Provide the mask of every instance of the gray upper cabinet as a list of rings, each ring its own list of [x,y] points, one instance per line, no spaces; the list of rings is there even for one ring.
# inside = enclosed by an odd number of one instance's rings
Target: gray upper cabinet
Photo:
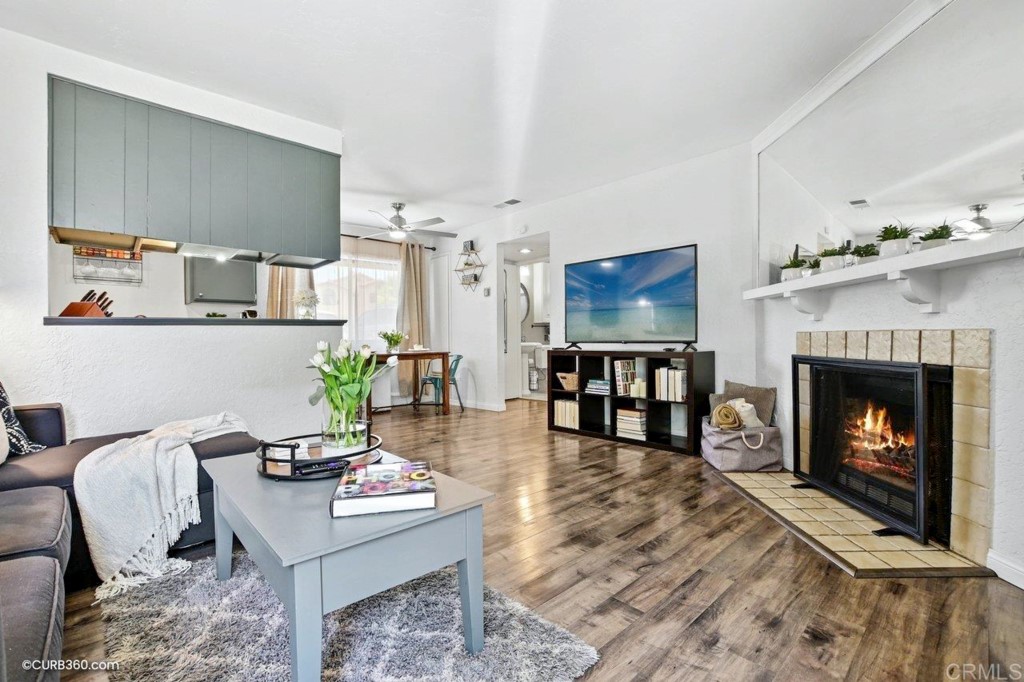
[[[74,184],[75,226],[83,229],[113,232],[124,232],[125,200],[125,99],[78,85],[76,89],[75,124],[75,179]]]
[[[189,116],[156,107],[149,109],[149,159],[148,204],[149,210],[147,236],[178,242],[188,242],[190,238],[190,224],[191,160],[190,156],[191,128]]]
[[[282,208],[283,192],[283,142],[249,132],[247,136],[248,144],[248,249],[275,254],[282,252],[283,234]]]
[[[191,136],[190,236],[188,241],[197,244],[212,244],[211,237],[211,132],[212,124],[204,120],[192,118],[190,122]]]
[[[340,162],[338,157],[325,153],[321,153],[321,181],[324,194],[323,199],[321,245],[319,256],[323,258],[336,261],[340,259]]]
[[[282,148],[282,239],[281,252],[291,255],[307,256],[306,223],[308,219],[306,212],[306,153],[317,153],[296,145],[284,144]]]
[[[327,260],[340,258],[340,160],[338,156],[57,79],[50,79],[50,225],[122,233],[171,241],[210,245]]]
[[[248,249],[248,226],[247,133],[241,130],[213,123],[211,130],[211,245],[242,249]]]

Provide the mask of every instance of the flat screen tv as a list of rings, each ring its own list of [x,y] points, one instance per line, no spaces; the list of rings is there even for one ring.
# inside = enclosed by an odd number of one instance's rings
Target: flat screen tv
[[[565,338],[568,343],[655,342],[671,342],[694,343],[697,339],[697,248],[696,244],[568,264],[565,268]]]

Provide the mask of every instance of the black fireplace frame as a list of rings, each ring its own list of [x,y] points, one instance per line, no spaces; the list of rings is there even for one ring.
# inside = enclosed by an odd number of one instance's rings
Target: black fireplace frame
[[[793,355],[792,360],[792,390],[795,426],[793,440],[793,472],[796,477],[852,505],[898,532],[905,534],[922,543],[927,543],[932,531],[928,524],[928,463],[929,425],[928,384],[933,381],[952,384],[952,366],[918,363],[866,360],[857,360],[801,355]],[[912,524],[864,502],[842,488],[801,470],[800,385],[799,367],[807,364],[810,370],[809,383],[809,402],[812,410],[815,404],[813,392],[816,383],[813,375],[815,367],[850,372],[866,371],[875,374],[890,374],[904,378],[913,377],[915,396],[914,413],[916,442],[925,445],[916,449],[916,523]],[[814,430],[813,425],[810,430],[811,438],[808,449],[813,459]]]

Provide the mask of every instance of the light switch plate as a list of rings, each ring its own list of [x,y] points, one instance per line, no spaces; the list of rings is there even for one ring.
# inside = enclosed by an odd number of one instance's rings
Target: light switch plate
[[[489,297],[491,293],[491,291],[490,287],[484,287],[483,290],[483,296],[485,297]]]

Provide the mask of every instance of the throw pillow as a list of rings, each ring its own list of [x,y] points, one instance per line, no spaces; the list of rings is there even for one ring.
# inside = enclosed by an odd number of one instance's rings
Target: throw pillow
[[[1,382],[0,384],[0,408],[6,433],[6,437],[9,442],[9,452],[13,455],[29,454],[43,450],[46,446],[33,442],[28,436],[21,425],[16,415],[10,400]]]
[[[0,434],[0,466],[6,461],[9,453],[9,441],[6,435],[6,429],[3,434]]]
[[[771,425],[773,418],[777,392],[775,388],[764,388],[733,382],[726,380],[724,391],[726,400],[731,400],[737,398],[743,398],[754,406],[758,417],[765,425]]]

